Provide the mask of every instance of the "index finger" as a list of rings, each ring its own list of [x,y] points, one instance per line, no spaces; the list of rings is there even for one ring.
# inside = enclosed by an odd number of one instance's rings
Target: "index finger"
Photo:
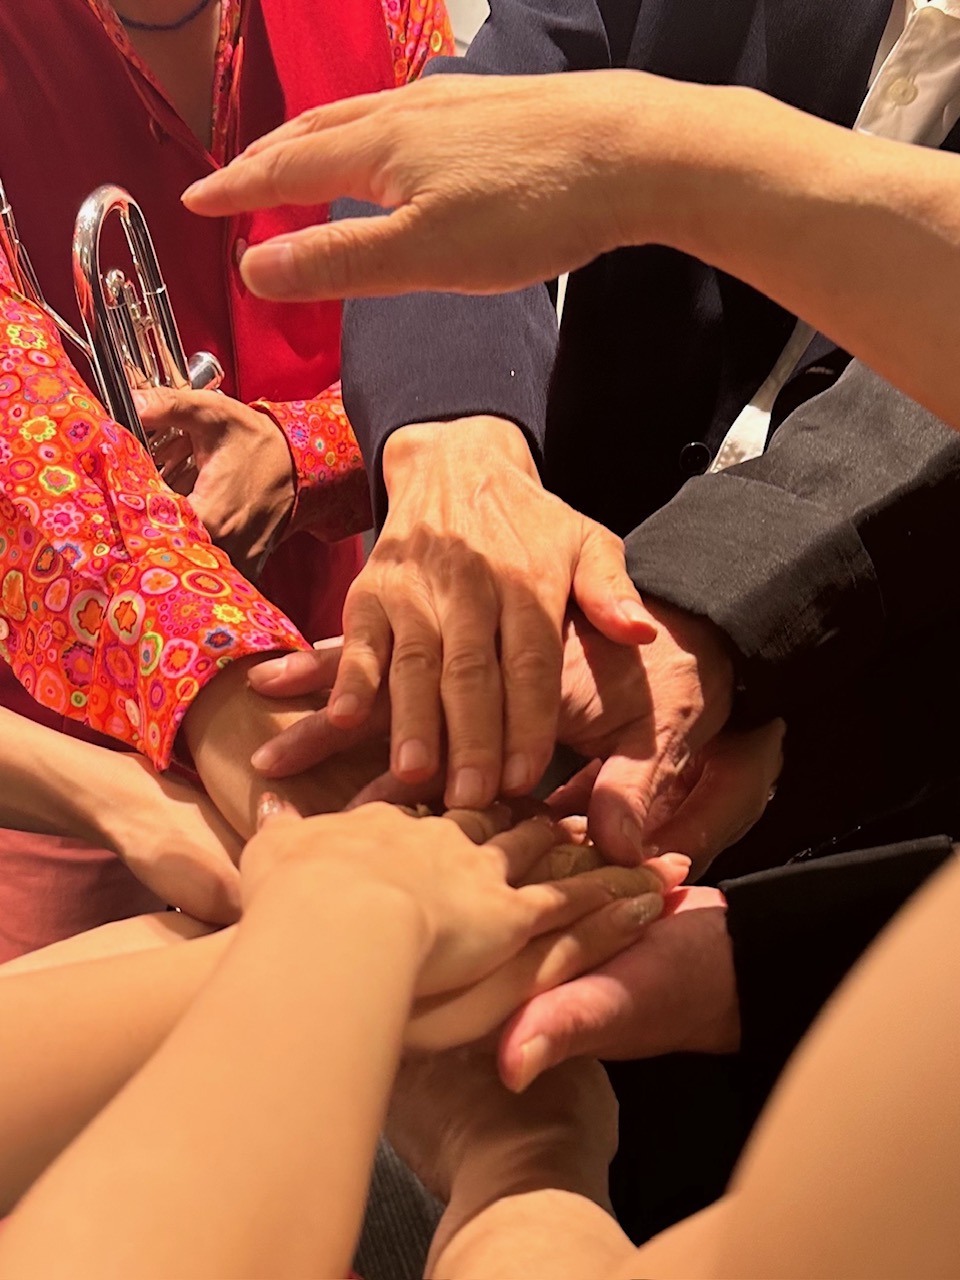
[[[191,212],[205,216],[226,216],[279,205],[325,204],[338,197],[374,198],[370,190],[369,138],[359,122],[326,129],[321,133],[303,133],[275,143],[251,155],[243,155],[223,169],[214,172],[187,189],[180,198]]]
[[[486,842],[486,846],[498,849],[503,859],[505,875],[510,885],[522,882],[528,871],[557,841],[557,832],[553,822],[541,815],[521,823],[507,831],[497,834]]]
[[[365,117],[385,105],[385,94],[395,92],[391,90],[383,90],[375,93],[356,96],[333,103],[309,109],[253,141],[230,163],[235,163],[257,155],[275,145],[309,134],[315,134]]]

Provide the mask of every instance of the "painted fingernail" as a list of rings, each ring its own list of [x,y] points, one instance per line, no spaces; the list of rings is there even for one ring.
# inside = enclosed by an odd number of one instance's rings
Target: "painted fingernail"
[[[549,1066],[550,1041],[544,1034],[538,1033],[522,1045],[519,1051],[520,1063],[512,1085],[514,1092],[521,1093]]]
[[[277,795],[271,792],[264,792],[259,799],[257,807],[257,823],[258,829],[271,818],[276,816],[284,811],[284,805]]]
[[[358,698],[352,694],[340,695],[329,707],[328,712],[330,718],[345,720],[356,715],[360,706]]]
[[[507,761],[503,772],[502,785],[505,792],[520,792],[526,789],[530,782],[529,775],[530,771],[527,757],[519,752],[510,756]]]
[[[397,754],[397,773],[401,776],[417,774],[421,775],[430,771],[431,763],[429,752],[425,743],[415,739],[410,739],[401,744]]]
[[[484,799],[484,779],[481,771],[473,767],[467,767],[459,770],[454,777],[448,801],[450,807],[467,808],[480,807]]]
[[[635,932],[658,917],[662,909],[663,899],[661,895],[656,893],[649,893],[618,902],[610,911],[611,921],[615,927],[621,928],[628,933]]]

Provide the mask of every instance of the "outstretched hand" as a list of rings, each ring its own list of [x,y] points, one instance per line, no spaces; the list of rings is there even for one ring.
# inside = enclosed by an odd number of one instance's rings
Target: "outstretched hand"
[[[321,204],[343,195],[374,202],[392,213],[304,229],[247,250],[241,269],[246,284],[259,296],[289,300],[396,294],[424,288],[489,294],[551,279],[622,243],[661,242],[678,208],[667,187],[684,140],[712,104],[707,91],[631,71],[601,71],[549,77],[442,76],[387,94],[370,95],[311,110],[257,141],[228,166],[191,187],[183,197],[191,212],[218,217],[281,204]],[[626,182],[628,156],[636,166],[635,180]]]

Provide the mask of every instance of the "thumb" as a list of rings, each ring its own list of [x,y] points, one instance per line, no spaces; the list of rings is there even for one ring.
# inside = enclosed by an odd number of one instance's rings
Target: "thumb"
[[[331,646],[323,649],[293,652],[258,664],[248,671],[248,684],[257,694],[270,697],[296,697],[311,693],[328,691],[333,687],[340,661],[340,648]]]
[[[558,987],[531,1000],[508,1022],[501,1035],[498,1051],[499,1073],[505,1086],[515,1092],[521,1093],[543,1072],[572,1058],[608,1056],[609,1046],[617,1041],[620,1023],[628,1015],[628,1003],[618,985],[595,973]]]
[[[646,644],[655,639],[657,632],[656,623],[645,607],[635,586],[627,574],[622,541],[598,527],[590,529],[582,545],[573,577],[572,593],[585,616],[607,639],[620,644]]]
[[[650,840],[647,829],[649,816],[655,801],[675,777],[676,770],[671,760],[651,748],[648,733],[644,732],[634,740],[629,735],[617,743],[616,752],[603,763],[595,781],[587,812],[589,836],[608,858],[624,865],[633,865],[656,855],[664,845]]]
[[[366,218],[346,219],[304,229],[249,248],[242,259],[241,272],[245,284],[259,297],[279,301],[309,301],[357,296],[387,296],[431,285],[434,244],[430,237],[412,235],[417,211],[405,205],[391,214]]]
[[[672,816],[649,832],[650,843],[662,848],[682,852],[692,859],[691,878],[698,878],[719,854],[743,837],[762,816],[773,794],[782,763],[783,721],[776,721],[751,731],[722,733],[701,752],[702,764],[696,783]]]

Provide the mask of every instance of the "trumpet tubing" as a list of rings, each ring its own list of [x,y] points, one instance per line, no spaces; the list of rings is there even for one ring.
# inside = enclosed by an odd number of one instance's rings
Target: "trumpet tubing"
[[[138,438],[152,456],[153,451],[133,400],[133,391],[165,386],[180,389],[218,389],[224,372],[215,354],[199,352],[187,359],[149,230],[141,208],[124,189],[109,183],[98,188],[83,202],[76,219],[72,249],[73,284],[86,335],[85,339],[47,303],[26,249],[19,236],[13,209],[0,181],[0,245],[8,260],[17,291],[41,309],[89,362],[103,403],[113,418]],[[132,280],[118,267],[102,273],[99,248],[104,225],[113,215],[120,219],[133,264]]]

